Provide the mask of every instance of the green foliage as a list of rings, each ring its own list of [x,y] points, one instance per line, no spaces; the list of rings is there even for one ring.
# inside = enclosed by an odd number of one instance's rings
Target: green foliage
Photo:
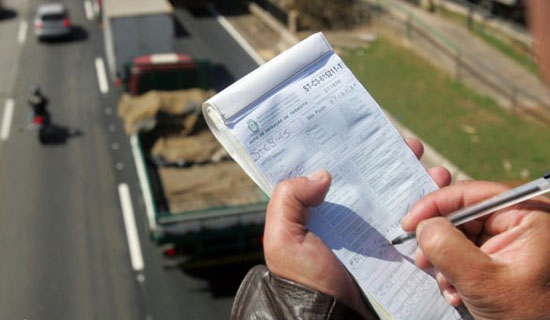
[[[389,111],[400,121],[460,168],[475,178],[501,181],[520,180],[523,172],[529,171],[531,177],[539,175],[550,168],[550,153],[548,145],[550,138],[550,127],[523,119],[502,109],[491,99],[476,92],[465,85],[451,78],[408,49],[396,45],[382,38],[370,47],[347,51],[343,56],[349,67],[382,107]]]

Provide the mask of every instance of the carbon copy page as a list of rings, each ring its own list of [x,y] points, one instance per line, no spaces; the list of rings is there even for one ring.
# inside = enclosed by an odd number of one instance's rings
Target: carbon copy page
[[[374,306],[384,314],[383,309],[396,319],[462,319],[460,313],[446,304],[440,295],[435,281],[432,277],[414,266],[413,255],[416,245],[414,241],[399,247],[399,252],[387,241],[401,233],[400,220],[416,201],[437,187],[375,102],[335,53],[327,56],[289,80],[272,94],[255,105],[251,111],[230,125],[230,129],[271,183],[271,189],[278,182],[288,178],[308,174],[324,167],[332,174],[333,182],[324,204],[313,209],[308,227],[323,239],[352,274],[369,297],[375,299]]]

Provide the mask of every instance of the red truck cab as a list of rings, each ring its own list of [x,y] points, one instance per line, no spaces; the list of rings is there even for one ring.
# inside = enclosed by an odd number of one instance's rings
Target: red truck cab
[[[126,68],[126,72],[122,79],[128,93],[132,95],[138,95],[150,90],[173,90],[197,87],[207,89],[212,87],[210,72],[210,64],[206,61],[194,59],[186,54],[166,53],[141,56],[134,59],[131,65]]]

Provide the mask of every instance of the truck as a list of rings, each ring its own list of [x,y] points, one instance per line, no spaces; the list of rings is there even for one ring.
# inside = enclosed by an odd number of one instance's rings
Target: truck
[[[102,21],[108,70],[113,79],[118,78],[123,71],[124,66],[132,62],[135,57],[163,52],[173,52],[175,31],[172,5],[166,0],[102,0],[101,4],[102,12]]]
[[[257,261],[263,257],[262,248],[263,227],[268,198],[227,154],[208,129],[202,116],[201,103],[214,94],[208,61],[194,59],[184,54],[163,54],[138,57],[125,70],[123,81],[127,92],[120,100],[118,110],[130,139],[146,210],[146,218],[151,237],[156,243],[163,246],[165,257],[184,256],[191,263],[215,265],[245,260]]]

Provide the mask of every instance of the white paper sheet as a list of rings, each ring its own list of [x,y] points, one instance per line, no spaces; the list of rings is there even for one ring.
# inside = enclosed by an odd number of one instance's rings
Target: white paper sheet
[[[388,241],[401,233],[400,220],[417,200],[437,187],[376,103],[336,54],[330,52],[284,82],[275,90],[249,106],[247,112],[226,123],[230,133],[240,143],[267,183],[264,187],[270,194],[277,182],[296,176],[305,175],[325,167],[332,175],[333,181],[325,202],[313,210],[308,227],[324,240],[351,273],[383,317],[399,319],[455,319],[470,318],[466,312],[460,312],[449,306],[440,295],[435,280],[429,275],[415,267],[413,255],[416,247],[414,241],[394,248]]]

